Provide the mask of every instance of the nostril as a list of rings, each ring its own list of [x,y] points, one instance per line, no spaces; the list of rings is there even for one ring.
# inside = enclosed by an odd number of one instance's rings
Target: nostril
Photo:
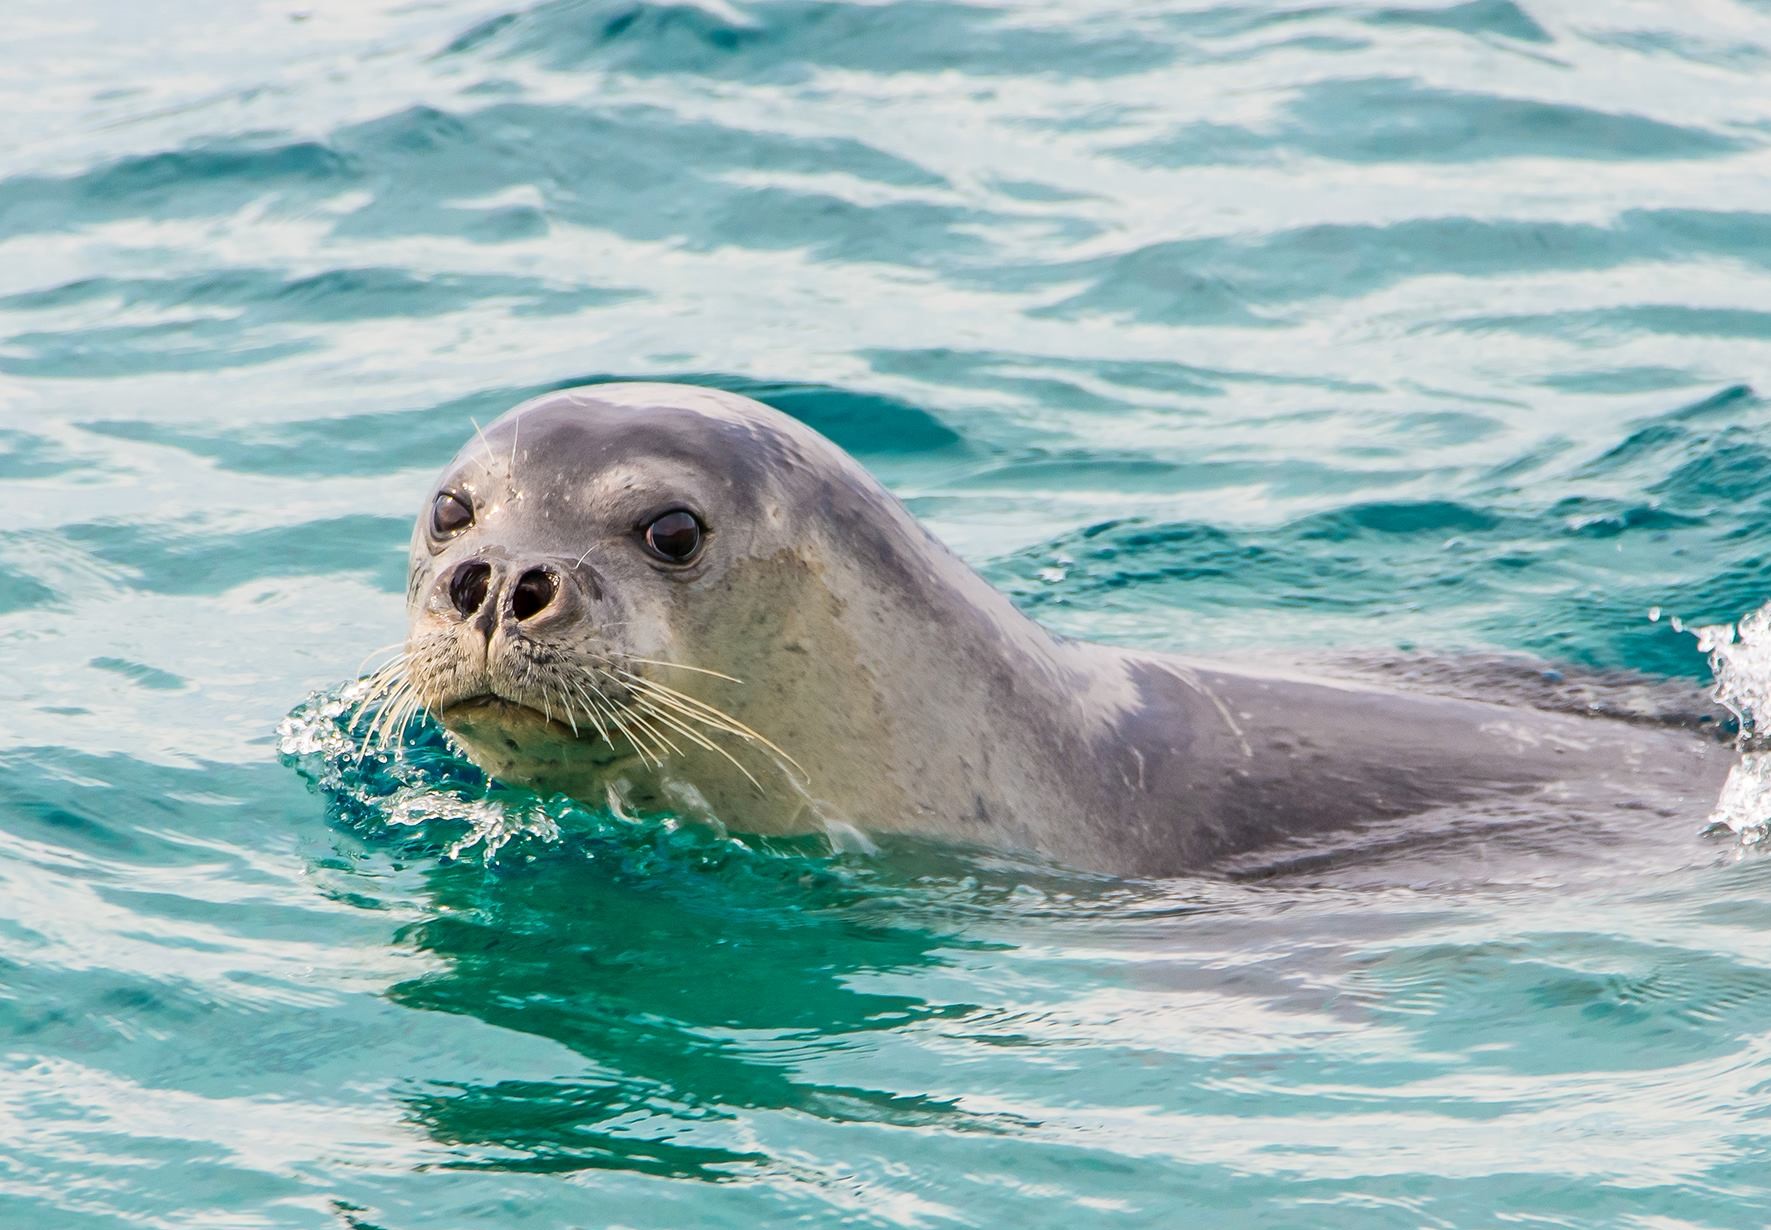
[[[518,621],[528,620],[543,610],[553,601],[558,589],[558,581],[552,572],[542,569],[532,569],[522,574],[512,591],[511,604],[512,613]]]
[[[451,602],[464,618],[473,616],[485,603],[490,586],[491,570],[489,565],[480,561],[473,561],[459,567],[450,583],[449,592]]]

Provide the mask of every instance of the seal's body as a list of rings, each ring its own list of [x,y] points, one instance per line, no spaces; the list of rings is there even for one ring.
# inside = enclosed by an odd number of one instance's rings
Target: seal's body
[[[1573,800],[1702,817],[1730,766],[1726,748],[1684,732],[1326,680],[1263,676],[1051,636],[938,542],[849,456],[808,428],[746,397],[666,384],[611,384],[555,393],[517,407],[470,444],[447,470],[414,534],[403,684],[493,776],[630,810],[665,809],[752,832],[907,832],[1041,853],[1071,865],[1139,875],[1199,871],[1310,844],[1316,834],[1428,823],[1475,807],[1490,815],[1553,815]]]

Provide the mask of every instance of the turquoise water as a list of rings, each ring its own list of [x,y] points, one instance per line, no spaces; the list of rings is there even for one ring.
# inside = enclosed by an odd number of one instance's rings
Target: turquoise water
[[[10,688],[0,739],[0,1224],[9,1227],[1073,1227],[1754,1227],[1771,1222],[1771,863],[1725,835],[1673,872],[1573,846],[1553,883],[1356,885],[1110,882],[981,854],[894,845],[874,856],[748,844],[482,788],[428,731],[399,766],[358,765],[327,736],[360,662],[401,635],[406,535],[433,475],[479,422],[538,389],[619,375],[711,381],[768,399],[850,447],[948,541],[1050,627],[1100,639],[1239,657],[1514,653],[1701,684],[1709,670],[1686,624],[1739,619],[1771,596],[1771,138],[1771,8],[1760,0],[1293,3],[611,3],[13,0],[0,66],[0,666]]]

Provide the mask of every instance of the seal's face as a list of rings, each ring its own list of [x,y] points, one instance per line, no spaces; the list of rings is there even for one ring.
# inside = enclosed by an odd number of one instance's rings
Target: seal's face
[[[468,444],[438,480],[414,529],[408,594],[409,631],[403,665],[411,702],[435,714],[491,774],[543,789],[601,798],[600,787],[645,777],[665,763],[713,759],[751,779],[761,768],[745,752],[765,751],[763,765],[779,764],[785,754],[728,710],[730,695],[708,695],[737,682],[720,627],[748,618],[743,579],[794,573],[785,527],[794,517],[772,476],[801,442],[743,399],[664,386],[617,385],[550,395],[513,410]]]

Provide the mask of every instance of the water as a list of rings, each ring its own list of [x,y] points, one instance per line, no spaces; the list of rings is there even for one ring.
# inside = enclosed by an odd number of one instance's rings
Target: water
[[[0,1226],[63,1227],[967,1226],[1762,1227],[1771,1204],[1771,873],[1750,781],[1684,869],[1582,875],[1605,851],[1567,848],[1565,886],[1114,883],[986,854],[892,845],[876,854],[754,843],[481,788],[427,731],[399,765],[353,764],[329,740],[360,661],[399,634],[406,534],[431,477],[479,421],[538,389],[616,375],[706,380],[760,395],[833,435],[1035,616],[1067,634],[1245,658],[1346,653],[1429,660],[1497,650],[1699,684],[1711,676],[1690,628],[1737,622],[1771,597],[1771,310],[1771,9],[1760,0],[1288,3],[611,3],[13,0],[0,66],[0,664],[10,692],[0,745]],[[1763,651],[1711,635],[1736,698],[1764,695]]]

